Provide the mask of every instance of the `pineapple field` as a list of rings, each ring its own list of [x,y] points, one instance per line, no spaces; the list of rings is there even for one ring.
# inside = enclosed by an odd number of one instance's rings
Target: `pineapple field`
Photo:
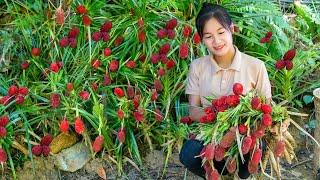
[[[249,170],[256,179],[314,179],[317,173],[312,164],[313,150],[319,143],[313,138],[317,124],[317,110],[314,104],[313,90],[320,88],[320,6],[318,1],[305,2],[296,0],[284,6],[280,1],[258,0],[224,0],[210,1],[226,8],[235,24],[234,43],[240,51],[262,60],[267,69],[272,88],[272,105],[267,105],[263,97],[259,97],[253,92],[243,96],[241,83],[233,86],[234,95],[212,100],[212,107],[204,109],[206,115],[198,122],[193,122],[189,116],[188,96],[184,93],[190,62],[209,53],[196,30],[195,19],[204,1],[112,0],[25,0],[2,0],[0,4],[0,53],[0,150],[1,176],[5,179],[201,179],[187,170],[179,161],[179,153],[186,139],[198,138],[206,142],[202,154],[204,168],[210,168],[214,160],[227,160],[226,168],[231,174],[237,170],[237,164],[247,152],[252,153]],[[264,156],[256,143],[263,141],[268,145]],[[289,126],[288,132],[282,132],[282,126]],[[233,175],[228,175],[220,178],[232,179]]]

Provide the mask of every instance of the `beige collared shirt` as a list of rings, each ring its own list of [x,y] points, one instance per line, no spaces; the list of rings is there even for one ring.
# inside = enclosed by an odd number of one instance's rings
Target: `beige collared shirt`
[[[244,88],[244,94],[255,88],[259,93],[267,98],[271,98],[271,87],[266,68],[264,62],[254,57],[248,55],[241,52],[236,48],[236,53],[232,62],[229,68],[225,69],[218,66],[218,65],[211,55],[205,56],[192,61],[190,67],[187,79],[187,84],[185,92],[186,94],[199,95],[201,99],[201,104],[205,107],[212,104],[204,98],[208,96],[213,96],[214,98],[218,98],[222,96],[234,94],[232,88],[234,83],[241,83]]]

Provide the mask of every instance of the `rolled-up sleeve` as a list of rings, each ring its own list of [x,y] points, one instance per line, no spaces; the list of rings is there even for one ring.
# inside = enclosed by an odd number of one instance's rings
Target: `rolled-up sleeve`
[[[187,83],[185,91],[186,94],[199,95],[200,95],[199,80],[199,74],[197,70],[197,64],[194,60],[190,65],[190,66],[187,78]]]
[[[271,90],[271,86],[267,71],[264,63],[261,63],[257,78],[256,87],[256,88],[258,91],[259,92],[268,99],[272,97]]]

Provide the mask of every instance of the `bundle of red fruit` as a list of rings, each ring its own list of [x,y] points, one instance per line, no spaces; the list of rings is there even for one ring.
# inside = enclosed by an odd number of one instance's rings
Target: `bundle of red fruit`
[[[260,39],[260,43],[266,43],[271,42],[272,32],[270,31],[268,32],[264,35],[266,36]]]
[[[0,104],[7,105],[12,101],[15,100],[15,103],[18,104],[22,104],[24,102],[25,98],[25,97],[29,92],[28,88],[26,87],[19,87],[15,85],[13,85],[8,88],[8,90],[7,95],[2,97],[0,100]]]
[[[4,116],[0,117],[0,138],[4,138],[7,134],[7,131],[6,126],[9,122],[9,117],[6,115],[2,115]]]
[[[35,156],[40,156],[42,153],[44,157],[47,157],[48,156],[50,152],[50,148],[49,146],[53,139],[53,137],[49,134],[48,134],[44,136],[41,140],[39,145],[36,145],[32,147],[32,154],[37,155]]]
[[[234,173],[240,160],[244,161],[243,155],[250,153],[248,165],[248,171],[252,174],[257,173],[259,169],[259,163],[262,163],[262,138],[267,144],[274,157],[282,157],[285,153],[294,154],[294,149],[288,150],[288,145],[292,147],[290,143],[286,144],[285,135],[279,135],[285,132],[281,132],[280,133],[279,123],[289,117],[284,107],[277,106],[271,107],[270,105],[263,103],[264,99],[257,96],[255,90],[243,96],[243,86],[239,83],[235,83],[233,87],[234,95],[224,96],[218,99],[212,100],[212,105],[204,109],[206,115],[202,117],[196,127],[194,134],[199,134],[196,138],[204,142],[205,146],[200,154],[203,159],[204,165],[208,178],[219,177],[219,173],[214,167],[214,161],[218,162],[225,160],[227,169],[230,174]],[[189,118],[184,117],[181,121],[188,124],[191,122]],[[285,133],[289,136],[287,131]]]
[[[284,55],[283,58],[277,61],[275,65],[275,66],[277,70],[282,70],[280,69],[286,68],[287,70],[291,70],[293,67],[293,63],[292,61],[296,54],[296,49],[292,49],[288,50]]]

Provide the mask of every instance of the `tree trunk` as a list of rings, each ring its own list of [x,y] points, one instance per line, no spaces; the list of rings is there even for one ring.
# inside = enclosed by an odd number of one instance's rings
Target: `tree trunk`
[[[315,110],[316,118],[316,126],[314,132],[314,137],[319,143],[320,141],[320,88],[318,88],[313,91],[314,99]],[[320,146],[319,148],[315,142],[314,149],[314,157],[313,161],[314,165],[314,174],[316,175],[318,170],[320,167]]]

